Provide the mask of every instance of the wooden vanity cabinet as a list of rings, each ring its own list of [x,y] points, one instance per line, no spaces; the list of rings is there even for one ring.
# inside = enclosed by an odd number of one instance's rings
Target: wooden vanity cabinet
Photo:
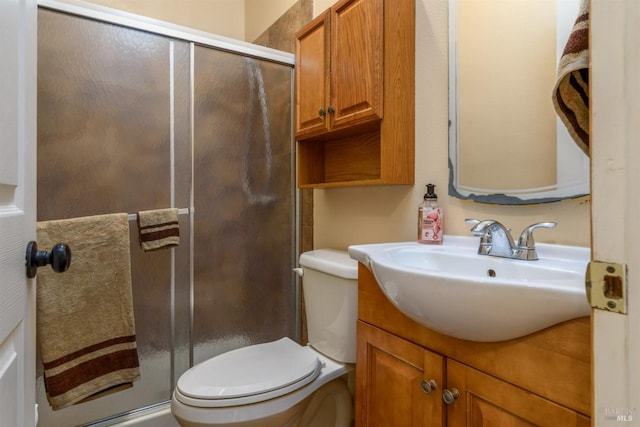
[[[576,319],[519,339],[497,343],[475,343],[441,335],[414,322],[398,311],[383,295],[369,270],[359,264],[358,350],[356,368],[356,427],[418,426],[485,427],[491,426],[510,427],[530,426],[567,427],[588,427],[590,423],[590,322],[588,318]],[[445,404],[443,397],[446,389],[455,397],[451,404]]]
[[[415,19],[415,0],[341,0],[296,33],[295,130],[298,146],[298,187],[305,188],[382,184],[412,184],[414,175]]]

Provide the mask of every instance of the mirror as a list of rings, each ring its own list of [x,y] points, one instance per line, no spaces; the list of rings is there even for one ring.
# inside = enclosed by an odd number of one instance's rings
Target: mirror
[[[449,195],[486,203],[511,204],[528,204],[555,201],[589,194],[589,159],[574,142],[554,111],[551,95],[555,82],[558,62],[578,14],[580,0],[449,0]]]

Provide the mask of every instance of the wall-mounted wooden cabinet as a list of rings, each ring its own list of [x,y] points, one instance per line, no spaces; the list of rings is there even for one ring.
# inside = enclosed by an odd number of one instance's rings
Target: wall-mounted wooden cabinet
[[[414,0],[341,0],[298,32],[296,38],[296,96],[295,113],[296,135],[298,142],[298,186],[303,188],[382,184],[412,184],[414,175],[415,5]]]
[[[296,108],[296,135],[298,139],[305,139],[331,131],[382,118],[383,65],[384,61],[382,37],[383,33],[383,19],[382,0],[348,0],[339,3],[319,16],[297,34],[297,57],[296,80],[297,87]]]
[[[576,319],[523,338],[500,343],[476,343],[443,336],[412,321],[397,310],[380,291],[371,273],[360,264],[359,271],[359,317],[357,333],[358,347],[356,370],[356,427],[405,426],[410,427],[426,427],[547,426],[588,427],[590,423],[590,324],[588,318]]]

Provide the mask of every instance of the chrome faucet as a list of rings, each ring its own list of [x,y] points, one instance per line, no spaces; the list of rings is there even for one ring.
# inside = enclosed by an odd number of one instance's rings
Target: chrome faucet
[[[487,220],[465,219],[466,222],[473,225],[470,231],[472,235],[480,237],[480,243],[477,254],[523,260],[537,260],[538,258],[533,235],[533,231],[538,228],[553,228],[558,224],[554,222],[544,222],[532,224],[524,229],[519,238],[517,244],[514,242],[509,229],[496,220]]]

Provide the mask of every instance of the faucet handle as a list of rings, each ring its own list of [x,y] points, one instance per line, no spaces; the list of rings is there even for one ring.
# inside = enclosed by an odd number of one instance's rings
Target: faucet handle
[[[535,242],[533,236],[533,230],[540,228],[552,228],[556,227],[557,223],[555,222],[539,222],[531,225],[525,228],[521,234],[518,241],[518,248],[523,249],[535,249]]]
[[[474,226],[470,229],[471,234],[474,236],[482,236],[485,234],[484,230],[484,226],[482,230],[479,230],[478,223],[479,225],[482,221],[477,219],[467,218],[466,217],[465,221],[468,225],[469,224]]]
[[[499,224],[499,222],[493,219],[481,220],[468,218],[464,221],[469,224],[474,224],[470,231],[473,236],[487,236],[487,227],[488,227],[494,224]],[[512,229],[505,228],[509,233]]]

